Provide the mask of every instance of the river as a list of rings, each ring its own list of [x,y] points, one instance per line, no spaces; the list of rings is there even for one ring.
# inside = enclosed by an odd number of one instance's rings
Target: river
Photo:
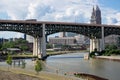
[[[62,74],[66,73],[67,72],[75,72],[86,73],[96,75],[101,77],[106,78],[110,80],[120,80],[120,62],[108,60],[95,59],[85,60],[83,59],[83,55],[88,53],[72,53],[74,54],[69,53],[71,54],[57,55],[48,57],[46,61],[47,66],[46,70],[51,72],[55,72],[55,68],[56,69],[60,70],[58,72]]]
[[[86,53],[82,52],[84,53],[75,53],[65,54],[52,56],[48,57],[46,61],[43,63],[45,63],[44,70],[50,72],[56,73],[57,70],[58,74],[64,74],[68,72],[69,73],[77,72],[82,73],[84,73],[96,75],[100,77],[106,78],[110,80],[120,80],[120,62],[116,61],[106,60],[96,59],[84,60],[83,57],[84,54],[88,54]],[[25,62],[26,60],[26,64],[27,64],[25,69],[30,70],[34,70],[34,62],[30,59],[26,59]],[[3,67],[7,65],[6,62],[0,62],[0,67],[4,66]]]

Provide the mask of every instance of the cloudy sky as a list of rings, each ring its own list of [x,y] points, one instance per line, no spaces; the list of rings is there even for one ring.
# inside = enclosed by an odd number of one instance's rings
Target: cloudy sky
[[[72,22],[85,23],[89,23],[93,6],[94,5],[98,5],[100,7],[102,15],[102,24],[111,24],[120,25],[120,4],[119,6],[120,0],[0,0],[0,19],[18,20],[35,19],[37,19],[39,21],[57,21]],[[23,37],[23,34],[12,32],[0,32],[0,38],[6,38]]]

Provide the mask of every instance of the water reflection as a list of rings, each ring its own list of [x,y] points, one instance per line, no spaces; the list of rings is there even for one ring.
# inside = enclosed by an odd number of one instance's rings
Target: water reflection
[[[60,73],[58,74],[73,73],[73,72],[86,73],[96,75],[101,77],[108,78],[110,80],[119,80],[120,78],[120,62],[114,61],[105,60],[95,59],[85,60],[83,59],[83,55],[87,53],[74,53],[72,54],[68,54],[60,55],[52,56],[48,57],[46,61],[44,63],[44,70],[49,72]],[[32,60],[28,59],[25,60],[26,64],[26,68],[24,69],[29,70],[34,70],[34,62]],[[0,66],[4,66],[3,67],[7,65],[6,62],[0,62]]]
[[[49,57],[46,61],[47,66],[49,66],[53,68],[54,69],[59,69],[59,73],[62,73],[63,74],[67,72],[75,72],[86,73],[96,75],[102,77],[107,78],[111,80],[119,80],[120,78],[119,73],[120,75],[120,69],[119,71],[120,66],[120,62],[111,61],[107,60],[94,59],[86,60],[83,59],[83,55],[87,53],[74,53],[72,54],[58,55]],[[51,72],[55,72],[55,71],[51,69],[46,69]]]

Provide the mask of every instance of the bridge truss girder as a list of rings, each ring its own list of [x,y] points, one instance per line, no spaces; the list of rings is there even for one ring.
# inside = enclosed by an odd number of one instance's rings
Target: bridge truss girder
[[[41,28],[42,24],[38,24],[28,23],[12,23],[0,22],[0,31],[13,31],[18,32],[25,33],[34,37],[38,37],[37,36],[41,37],[42,35],[42,26]]]
[[[120,35],[120,27],[104,27],[104,33],[105,31],[104,35],[107,36],[114,34],[115,35]]]
[[[13,31],[18,32],[25,33],[34,37],[40,37],[44,36],[42,34],[42,27],[43,29],[42,25],[45,24],[45,34],[46,36],[52,34],[60,32],[71,32],[81,34],[90,38],[101,38],[102,32],[102,27],[104,27],[104,36],[113,35],[111,34],[120,35],[120,26],[112,25],[103,25],[89,24],[73,23],[56,22],[49,22],[33,21],[19,21],[15,20],[17,21],[13,20],[0,20],[0,31]]]
[[[46,24],[46,35],[48,35],[60,32],[71,32],[84,35],[88,37],[93,38],[91,37],[101,38],[101,27],[92,26],[80,25],[72,25],[58,24]]]

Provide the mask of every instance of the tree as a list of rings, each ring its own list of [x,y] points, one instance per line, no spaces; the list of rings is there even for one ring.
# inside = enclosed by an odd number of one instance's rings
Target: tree
[[[0,42],[0,50],[2,50],[2,44]]]
[[[1,50],[9,48],[20,48],[23,52],[29,49],[28,44],[29,43],[25,40],[21,38],[20,39],[13,41],[4,42],[1,46],[0,44],[0,48]]]
[[[24,69],[26,66],[26,64],[25,60],[22,60],[22,68]]]
[[[22,43],[25,44],[29,42],[21,38],[17,40],[16,39],[15,44],[20,44]]]
[[[2,48],[2,49],[11,48],[15,47],[15,43],[12,41],[8,42],[3,43]]]
[[[47,49],[53,48],[52,44],[49,44],[49,42],[46,46]]]
[[[37,74],[42,70],[42,66],[41,61],[37,59],[35,65],[35,70],[37,73]]]
[[[9,64],[8,69],[9,71],[9,67],[10,65],[11,67],[12,63],[12,57],[8,54],[6,62],[8,64],[8,66]]]
[[[117,46],[113,44],[109,45],[106,45],[105,49],[111,50],[115,49],[113,50],[117,49]]]
[[[28,50],[28,46],[24,44],[22,46],[21,44],[19,48],[23,51],[23,52],[27,50]]]

